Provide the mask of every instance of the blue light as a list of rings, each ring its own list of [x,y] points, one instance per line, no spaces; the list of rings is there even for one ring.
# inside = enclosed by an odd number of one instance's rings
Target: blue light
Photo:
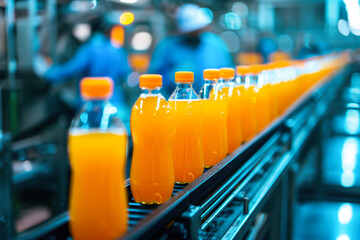
[[[345,130],[350,134],[355,134],[358,132],[360,123],[360,115],[358,110],[349,109],[351,110],[347,110],[345,118]]]
[[[358,139],[353,137],[351,137],[346,139],[343,146],[341,158],[342,162],[342,167],[343,171],[352,171],[355,169],[357,157],[359,149],[358,143],[359,145]]]
[[[229,29],[233,30],[237,30],[241,28],[241,19],[239,15],[233,12],[229,12],[224,15],[224,20],[225,26]]]
[[[355,179],[354,173],[351,171],[344,171],[341,176],[341,185],[344,187],[352,187],[354,185]]]
[[[352,220],[353,214],[353,209],[351,204],[347,203],[342,203],[338,211],[338,219],[341,224],[347,224]]]
[[[345,234],[341,234],[343,235],[338,236],[336,240],[350,240],[349,236]]]

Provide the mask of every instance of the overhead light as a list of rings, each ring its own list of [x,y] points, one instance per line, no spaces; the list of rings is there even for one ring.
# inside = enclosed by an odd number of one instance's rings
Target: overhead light
[[[120,0],[120,2],[130,4],[136,3],[138,1],[136,0]]]
[[[338,240],[350,240],[350,237],[348,236],[349,235],[343,234],[339,236],[335,239]]]
[[[353,209],[351,204],[347,203],[342,203],[338,211],[338,219],[341,224],[347,224],[352,220],[353,214]]]
[[[133,49],[140,51],[143,51],[148,49],[151,45],[152,41],[152,37],[150,33],[148,32],[137,32],[133,37],[131,41],[131,46],[132,44]]]

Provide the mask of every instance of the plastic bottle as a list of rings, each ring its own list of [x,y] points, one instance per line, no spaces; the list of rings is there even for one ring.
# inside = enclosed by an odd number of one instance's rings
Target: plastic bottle
[[[172,156],[172,140],[173,134],[171,109],[160,92],[162,84],[162,76],[154,74],[145,74],[140,76],[140,82],[141,94],[132,108],[131,117],[131,130],[133,142],[133,153],[130,176],[130,186],[135,202],[146,204],[160,204],[168,200],[171,196],[174,184],[174,170]]]
[[[80,86],[82,97],[86,102],[74,119],[69,130],[69,156],[72,168],[70,202],[70,226],[73,238],[76,240],[89,239],[115,239],[125,232],[127,227],[127,196],[125,186],[125,166],[127,146],[127,135],[126,130],[117,114],[117,108],[111,104],[108,100],[112,95],[113,91],[113,81],[109,78],[86,78],[81,81]]]
[[[213,166],[225,158],[228,152],[227,123],[227,103],[222,95],[217,83],[220,77],[220,71],[217,69],[206,69],[203,73],[203,77],[205,81],[204,85],[200,91],[200,96],[203,100],[204,115],[203,130],[203,146],[205,165],[206,168]]]
[[[242,123],[243,103],[240,88],[237,88],[234,81],[235,70],[232,68],[220,68],[220,74],[225,83],[222,88],[220,85],[221,92],[224,98],[227,102],[227,123],[228,145],[228,153],[231,153],[241,145],[243,141],[242,127]]]
[[[174,130],[175,131],[173,139],[173,157],[175,176],[175,181],[178,183],[183,184],[192,182],[202,174],[204,169],[204,160],[202,140],[203,126],[203,108],[201,100],[192,87],[192,83],[194,82],[194,76],[193,72],[187,72],[176,72],[175,75],[176,89],[169,98],[169,102],[173,116]]]
[[[256,114],[257,132],[259,132],[263,130],[270,122],[270,118],[271,114],[270,112],[269,93],[265,87],[264,89],[264,77],[262,73],[263,71],[263,66],[261,65],[251,65],[250,68],[250,72],[252,72],[248,75],[250,84],[254,83],[254,90],[256,98],[255,113]]]

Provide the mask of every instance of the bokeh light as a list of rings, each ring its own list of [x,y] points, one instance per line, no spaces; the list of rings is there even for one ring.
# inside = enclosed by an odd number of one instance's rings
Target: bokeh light
[[[89,24],[83,23],[81,24],[77,24],[73,27],[72,32],[72,33],[80,42],[84,42],[85,41],[90,37],[91,33],[91,28]]]
[[[353,209],[351,204],[347,203],[343,203],[339,208],[338,213],[338,219],[341,224],[347,224],[352,220],[353,214]]]
[[[232,31],[226,31],[222,33],[221,33],[220,37],[223,39],[227,46],[229,51],[232,52],[238,52],[240,49],[240,40],[237,34]]]
[[[342,19],[341,18],[338,22],[338,29],[341,34],[345,36],[348,36],[350,32],[350,28],[349,24],[346,20]]]
[[[239,15],[233,12],[228,12],[230,13],[226,13],[223,18],[224,23],[227,28],[233,30],[237,30],[241,28],[241,19]]]
[[[235,2],[232,6],[232,11],[236,13],[240,16],[242,17],[246,17],[248,14],[248,7],[245,3],[241,2]]]
[[[152,42],[152,35],[148,32],[137,32],[133,37],[131,41],[131,45],[134,50],[142,51],[146,50],[151,46]]]
[[[284,52],[291,53],[293,50],[295,45],[293,40],[290,36],[286,34],[281,34],[283,35],[279,35],[278,40],[278,45],[280,50]]]
[[[124,41],[125,35],[123,26],[117,25],[111,29],[110,37],[112,45],[116,47],[120,47],[124,45]]]
[[[119,20],[122,25],[127,25],[131,24],[134,20],[134,14],[131,12],[125,12],[121,14]]]

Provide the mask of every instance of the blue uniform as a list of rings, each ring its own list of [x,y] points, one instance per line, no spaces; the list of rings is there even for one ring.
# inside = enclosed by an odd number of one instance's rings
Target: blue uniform
[[[72,77],[78,77],[79,81],[80,81],[82,77],[111,77],[114,81],[114,94],[112,100],[118,104],[124,103],[124,96],[119,83],[120,80],[125,78],[130,71],[130,68],[128,64],[127,55],[123,48],[117,48],[113,46],[108,38],[101,34],[95,34],[88,42],[80,46],[75,55],[72,59],[65,63],[53,66],[46,72],[45,77],[49,82],[59,82],[64,81]]]
[[[163,75],[163,86],[164,94],[167,98],[175,88],[174,77],[176,71],[194,71],[195,80],[193,86],[196,91],[199,91],[203,84],[203,69],[210,68],[233,67],[233,62],[232,57],[229,52],[226,45],[220,37],[212,33],[204,32],[198,38],[194,38],[186,36],[174,36],[166,38],[159,43],[152,56],[149,72],[151,73]]]

